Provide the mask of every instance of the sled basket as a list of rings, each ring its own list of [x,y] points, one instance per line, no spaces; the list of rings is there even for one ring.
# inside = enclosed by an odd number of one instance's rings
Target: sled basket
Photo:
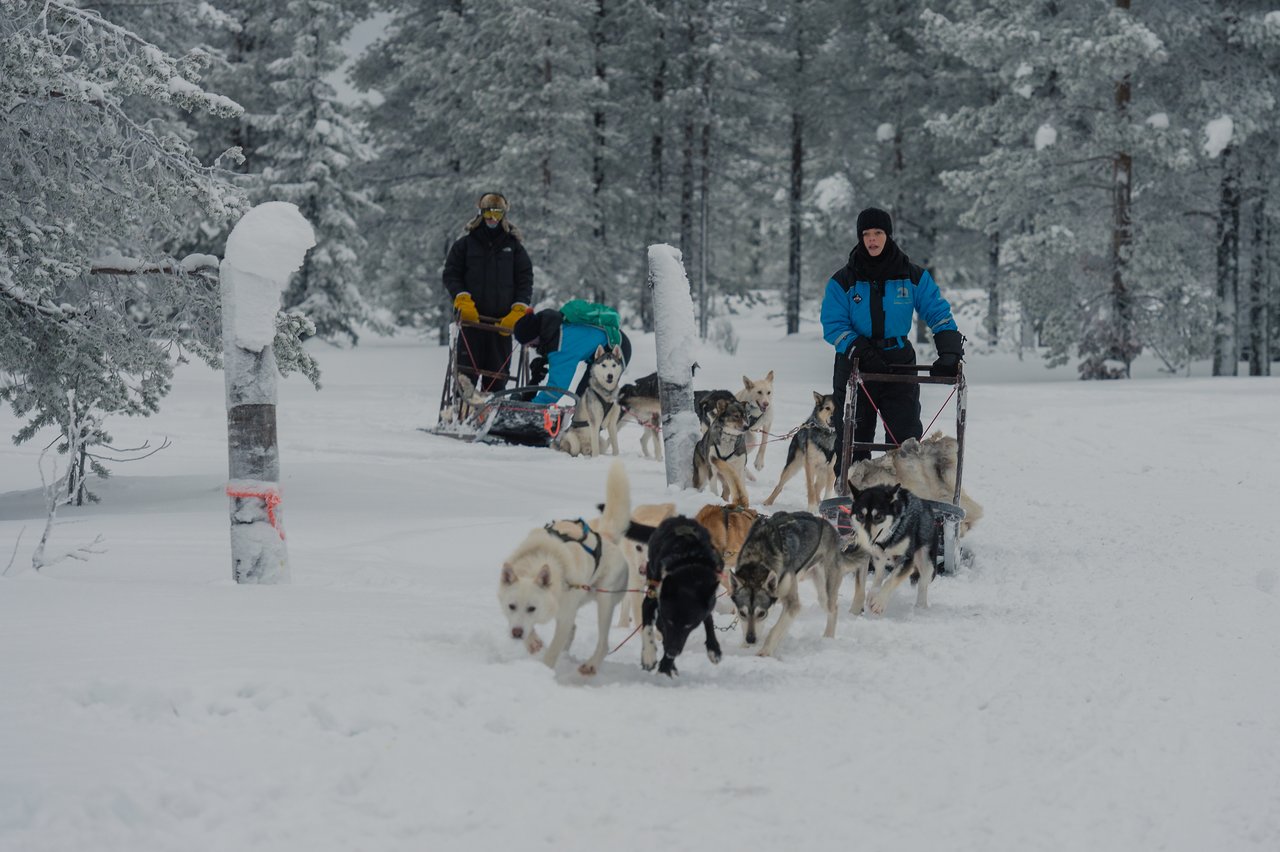
[[[572,393],[561,389],[542,386],[526,386],[495,393],[483,404],[478,406],[459,421],[440,425],[432,433],[480,443],[496,443],[503,442],[517,445],[547,447],[565,429],[569,428],[579,399]],[[549,390],[570,398],[550,404],[533,403],[532,399],[537,393]]]

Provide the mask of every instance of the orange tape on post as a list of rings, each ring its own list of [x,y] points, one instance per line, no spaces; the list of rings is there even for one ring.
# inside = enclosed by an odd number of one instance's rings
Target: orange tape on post
[[[285,539],[285,534],[278,524],[275,512],[276,507],[280,505],[282,499],[279,493],[273,490],[256,491],[244,490],[235,490],[229,485],[226,490],[227,496],[240,499],[257,498],[264,502],[269,522],[278,533],[282,541]]]

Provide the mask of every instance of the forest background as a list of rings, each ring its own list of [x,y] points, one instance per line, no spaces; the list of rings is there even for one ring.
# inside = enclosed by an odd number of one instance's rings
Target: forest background
[[[1139,353],[1151,354],[1172,374],[1210,358],[1213,375],[1268,374],[1276,346],[1277,100],[1280,83],[1280,13],[1255,0],[1086,0],[843,0],[274,0],[147,3],[0,0],[0,395],[25,422],[19,442],[50,426],[80,430],[81,474],[95,467],[112,440],[105,418],[157,411],[178,363],[192,355],[216,365],[221,353],[216,266],[231,226],[256,202],[291,200],[317,229],[317,243],[286,294],[275,346],[281,370],[320,374],[300,342],[313,334],[354,346],[362,333],[411,326],[444,339],[453,312],[438,278],[445,253],[485,190],[505,193],[534,260],[540,306],[580,296],[617,305],[630,326],[653,329],[645,279],[645,247],[666,241],[683,251],[704,337],[731,353],[739,345],[731,307],[759,289],[781,291],[786,332],[851,249],[856,211],[873,204],[893,212],[898,243],[957,300],[976,301],[985,318],[968,346],[1022,353],[1078,369],[1082,378],[1125,378]],[[352,48],[354,27],[375,35]]]

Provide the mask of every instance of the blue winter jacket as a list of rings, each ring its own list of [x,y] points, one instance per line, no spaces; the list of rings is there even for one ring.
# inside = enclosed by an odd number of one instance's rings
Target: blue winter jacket
[[[860,245],[851,254],[848,263],[834,274],[827,283],[820,311],[824,339],[843,355],[858,337],[869,338],[882,348],[893,349],[909,344],[914,314],[918,313],[933,333],[946,330],[958,331],[949,306],[928,271],[912,263],[890,239],[878,263],[872,263]]]
[[[560,325],[558,348],[545,354],[549,368],[545,385],[570,390],[579,363],[591,361],[598,347],[607,345],[607,338],[604,330],[598,327],[565,322]],[[533,403],[548,404],[558,401],[562,394],[552,391],[541,391],[534,398]]]

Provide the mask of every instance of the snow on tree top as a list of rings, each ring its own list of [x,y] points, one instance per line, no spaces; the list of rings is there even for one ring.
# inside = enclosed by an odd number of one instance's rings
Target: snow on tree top
[[[255,206],[239,220],[228,239],[222,267],[224,311],[224,323],[239,347],[259,352],[273,341],[275,333],[275,317],[280,305],[280,298],[293,272],[301,267],[307,251],[316,244],[312,226],[293,203],[274,201]]]
[[[1212,159],[1216,158],[1231,142],[1234,134],[1234,122],[1230,116],[1224,115],[1208,122],[1205,127],[1206,140],[1202,150]]]

